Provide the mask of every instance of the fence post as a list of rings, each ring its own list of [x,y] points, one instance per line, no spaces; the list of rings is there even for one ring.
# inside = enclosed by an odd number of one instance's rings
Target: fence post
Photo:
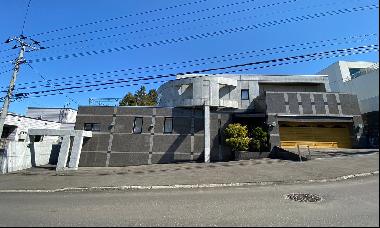
[[[302,161],[302,156],[301,158],[300,148],[298,144],[297,145],[298,153],[300,160],[301,163]]]

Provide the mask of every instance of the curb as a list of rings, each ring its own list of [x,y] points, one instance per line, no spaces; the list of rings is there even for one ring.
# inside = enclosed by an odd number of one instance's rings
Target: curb
[[[74,187],[49,190],[0,190],[0,193],[44,193],[67,192],[78,192],[101,191],[114,190],[118,191],[133,190],[154,190],[177,189],[196,189],[209,188],[232,187],[237,187],[260,186],[264,186],[280,184],[289,184],[312,183],[322,183],[339,181],[363,177],[378,175],[380,171],[372,171],[374,172],[361,173],[342,176],[334,178],[327,179],[323,179],[295,181],[285,182],[287,181],[277,181],[255,182],[229,183],[221,184],[198,184],[190,185],[192,184],[164,185],[147,186],[131,185],[124,186],[84,187]]]

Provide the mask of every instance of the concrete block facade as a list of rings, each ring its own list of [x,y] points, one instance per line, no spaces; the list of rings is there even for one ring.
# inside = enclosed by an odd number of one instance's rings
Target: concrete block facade
[[[271,147],[280,146],[279,121],[294,121],[317,122],[347,122],[351,123],[352,129],[351,128],[353,147],[365,147],[365,137],[363,133],[363,123],[356,95],[339,93],[322,93],[316,92],[310,93],[306,92],[298,93],[270,92],[266,92],[265,96],[267,121],[268,124],[272,125],[269,131]]]
[[[327,76],[305,75],[290,76],[286,75],[215,75],[211,76],[193,75],[185,75],[164,84],[158,89],[159,97],[159,107],[121,107],[87,106],[79,107],[75,130],[91,130],[85,128],[92,127],[92,138],[84,139],[79,166],[102,166],[106,167],[194,161],[205,161],[207,157],[208,139],[210,140],[210,161],[227,161],[234,158],[230,148],[226,146],[223,131],[230,122],[241,122],[252,128],[260,126],[268,130],[270,137],[270,149],[281,144],[279,126],[279,121],[308,122],[341,122],[350,123],[351,128],[353,147],[360,147],[364,146],[363,133],[363,123],[357,98],[355,95],[331,92]],[[205,117],[208,112],[204,107],[210,107],[209,121],[205,121]],[[209,122],[211,129],[204,131]]]
[[[83,131],[85,124],[100,124],[99,131],[92,131],[92,138],[84,139],[79,166],[102,166],[106,167],[166,163],[188,161],[200,161],[203,159],[204,147],[204,114],[202,109],[192,108],[137,107],[122,107],[85,106],[79,107],[75,129]],[[223,127],[227,124],[230,119],[230,114],[211,112],[211,161],[222,161],[231,159],[229,150],[221,141],[222,139],[219,133]],[[134,124],[135,118],[142,118],[142,129],[141,133],[133,133]],[[172,129],[171,133],[164,133],[165,118],[172,118]]]
[[[201,106],[208,102],[211,107],[218,107],[240,109],[244,110],[249,109],[254,109],[254,100],[266,91],[297,92],[329,92],[330,90],[327,76],[315,75],[259,75],[217,74],[210,76],[191,74],[193,75],[186,75],[178,76],[176,80],[170,81],[162,85],[158,90],[159,98],[159,106],[180,107],[186,107]],[[242,99],[242,94],[243,90],[248,92],[246,99]]]

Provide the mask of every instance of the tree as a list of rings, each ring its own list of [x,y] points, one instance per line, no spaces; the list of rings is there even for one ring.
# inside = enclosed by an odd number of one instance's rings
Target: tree
[[[239,123],[234,123],[236,124],[229,124],[225,130],[224,131],[226,138],[225,142],[231,147],[233,151],[247,151],[249,147],[249,143],[251,142],[251,138],[248,137],[248,131],[247,126],[244,126]]]
[[[262,148],[267,146],[268,135],[261,127],[257,127],[253,130],[252,135],[252,139],[251,143],[252,147],[260,152]]]
[[[131,92],[127,92],[129,93],[125,96],[124,97],[119,103],[120,106],[135,106],[137,105],[135,97]]]
[[[134,95],[130,92],[125,96],[124,97],[119,103],[120,106],[153,106],[157,105],[157,101],[158,95],[156,90],[155,89],[151,89],[147,94],[145,86],[141,86],[139,90],[137,90]]]

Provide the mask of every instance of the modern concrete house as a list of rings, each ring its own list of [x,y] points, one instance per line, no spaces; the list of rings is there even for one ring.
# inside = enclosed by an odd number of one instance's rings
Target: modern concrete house
[[[159,105],[155,107],[111,107],[89,106],[79,107],[75,129],[93,131],[92,137],[84,142],[79,166],[118,166],[175,162],[182,161],[226,161],[234,158],[230,148],[225,145],[223,130],[230,123],[239,122],[248,125],[250,130],[259,125],[269,133],[270,150],[276,146],[286,148],[295,148],[299,145],[307,145],[313,148],[348,148],[365,146],[362,140],[363,124],[356,95],[345,93],[331,92],[327,75],[233,75],[218,74],[214,75],[179,75],[176,80],[169,81],[158,87]]]
[[[379,63],[358,61],[356,62],[339,61],[331,65],[319,72],[319,74],[328,75],[331,89],[334,92],[341,92],[355,94],[358,98],[360,110],[363,118],[365,128],[365,137],[367,137],[369,144],[374,147],[379,147],[379,71]]]

